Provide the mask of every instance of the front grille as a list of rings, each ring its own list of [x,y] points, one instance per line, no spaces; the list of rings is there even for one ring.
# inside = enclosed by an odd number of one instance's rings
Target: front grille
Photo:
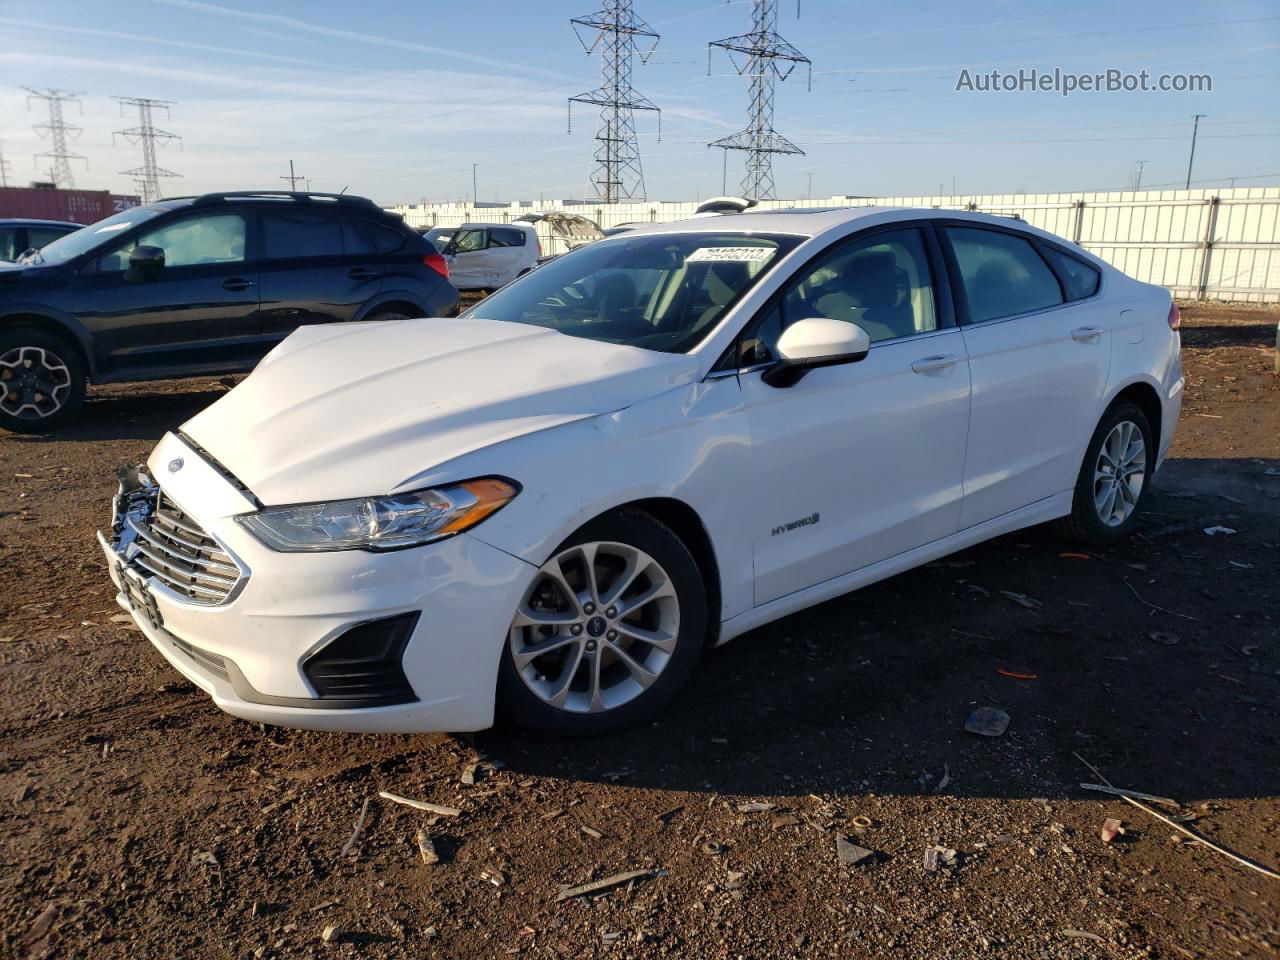
[[[132,566],[194,603],[213,605],[226,601],[242,577],[242,571],[233,558],[195,521],[157,490],[143,510],[131,509],[124,513],[122,520],[125,530],[132,533],[135,550],[128,559]]]

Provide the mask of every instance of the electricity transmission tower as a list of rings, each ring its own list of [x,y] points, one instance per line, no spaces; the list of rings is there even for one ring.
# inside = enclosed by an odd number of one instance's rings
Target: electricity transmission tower
[[[49,118],[47,122],[33,125],[33,129],[41,139],[49,139],[50,150],[34,155],[36,163],[42,158],[52,160],[51,177],[56,186],[71,189],[75,186],[70,160],[84,160],[87,168],[87,157],[69,151],[68,141],[78,138],[83,129],[66,123],[63,116],[63,103],[78,102],[78,96],[58,89],[37,90],[29,87],[23,87],[28,93],[28,110],[32,100],[42,100],[46,102]]]
[[[777,33],[776,0],[753,0],[753,19],[751,32],[711,42],[708,49],[708,74],[710,70],[711,48],[724,48],[739,75],[749,75],[751,99],[747,129],[711,143],[709,147],[745,151],[747,155],[742,187],[743,196],[758,199],[774,199],[775,191],[772,169],[773,154],[804,155],[804,151],[773,129],[774,82],[786,80],[800,63],[811,66],[811,61]]]
[[[0,188],[8,188],[8,183],[7,181],[9,169],[9,160],[4,156],[3,149],[4,141],[0,139]]]
[[[600,107],[600,122],[595,139],[594,165],[591,177],[595,196],[606,203],[645,198],[643,173],[634,118],[634,110],[659,112],[658,131],[661,137],[660,108],[632,88],[631,77],[633,56],[645,62],[655,49],[660,38],[632,9],[632,0],[605,0],[603,10],[570,20],[575,33],[587,54],[600,50],[601,83],[597,89],[569,98],[570,130],[572,103],[592,104]],[[599,31],[588,44],[580,31],[584,29]]]
[[[162,109],[168,115],[173,102],[144,98],[113,97],[119,102],[122,114],[125,107],[136,107],[139,115],[139,124],[131,128],[114,132],[113,136],[123,136],[130,144],[141,145],[143,154],[143,166],[120,172],[124,175],[133,177],[138,186],[142,204],[155,202],[161,198],[159,177],[181,177],[178,173],[159,167],[156,161],[156,143],[166,144],[171,141],[182,141],[180,136],[154,127],[152,118],[153,110]]]

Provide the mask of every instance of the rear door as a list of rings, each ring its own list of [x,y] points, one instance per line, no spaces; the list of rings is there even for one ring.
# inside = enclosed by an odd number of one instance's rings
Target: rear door
[[[514,227],[494,227],[489,229],[488,253],[490,262],[497,273],[495,285],[500,286],[510,282],[523,270],[533,265],[537,257],[533,253],[533,247],[529,244],[527,231]]]
[[[1073,489],[1084,447],[1094,428],[1109,371],[1112,321],[1097,295],[1096,277],[1086,296],[1071,299],[1065,282],[1046,259],[1040,240],[1020,231],[952,222],[940,230],[948,253],[973,381],[972,409],[964,477],[965,495],[960,526],[967,528]]]
[[[262,326],[264,335],[274,340],[282,338],[301,325],[352,320],[363,305],[380,291],[386,268],[361,221],[345,217],[337,207],[316,209],[283,204],[260,209]]]
[[[252,227],[252,212],[221,208],[190,213],[141,230],[84,267],[73,283],[85,307],[78,315],[92,334],[104,374],[120,371],[157,375],[168,369],[185,372],[232,369],[245,365],[263,351],[259,338],[257,268],[246,255]],[[154,246],[165,250],[165,266],[150,274],[141,276],[129,267],[129,257],[136,246]]]

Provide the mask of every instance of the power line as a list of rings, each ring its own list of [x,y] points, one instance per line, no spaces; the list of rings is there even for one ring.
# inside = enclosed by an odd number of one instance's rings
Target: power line
[[[661,37],[633,12],[631,0],[606,0],[603,9],[592,14],[570,20],[573,30],[588,55],[599,48],[601,79],[599,88],[569,98],[570,123],[573,102],[600,106],[600,121],[595,138],[594,164],[591,179],[595,196],[606,203],[645,198],[644,178],[633,113],[638,110],[659,113],[659,140],[661,135],[660,108],[633,89],[631,82],[632,60],[637,55],[642,63],[651,56]],[[583,39],[580,28],[598,31],[590,45]],[[641,42],[648,44],[646,49],[641,51]]]
[[[156,159],[156,145],[182,140],[180,136],[155,127],[153,123],[153,111],[159,109],[164,110],[167,117],[174,102],[147,98],[113,97],[119,103],[122,116],[126,107],[137,107],[139,122],[137,126],[113,132],[113,137],[121,136],[130,144],[141,145],[143,156],[143,166],[119,172],[124,175],[133,177],[138,186],[142,203],[152,203],[162,198],[158,179],[180,177],[180,174],[158,166]]]
[[[750,75],[751,101],[747,128],[739,133],[712,142],[707,146],[748,152],[742,185],[743,196],[759,199],[774,199],[775,191],[772,169],[772,154],[804,155],[804,151],[773,129],[774,83],[786,79],[800,63],[811,66],[811,61],[777,33],[776,0],[753,0],[753,27],[750,33],[731,37],[710,43],[708,49],[708,75],[711,70],[711,47],[723,48],[740,75]]]
[[[36,154],[33,158],[37,165],[41,158],[52,159],[51,176],[56,186],[71,189],[75,186],[70,160],[84,160],[87,168],[88,164],[85,156],[71,152],[67,141],[77,139],[83,128],[70,125],[65,122],[62,108],[64,103],[79,103],[78,95],[54,88],[40,90],[28,87],[23,87],[28,93],[28,110],[32,100],[44,100],[47,106],[49,118],[47,122],[33,125],[33,129],[41,139],[49,139],[51,150]]]

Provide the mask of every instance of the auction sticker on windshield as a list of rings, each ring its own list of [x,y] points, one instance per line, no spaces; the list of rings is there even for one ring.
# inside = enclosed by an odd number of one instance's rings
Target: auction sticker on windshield
[[[765,263],[775,254],[775,248],[758,246],[748,247],[703,247],[692,252],[686,259],[686,263],[699,262],[738,262]]]

